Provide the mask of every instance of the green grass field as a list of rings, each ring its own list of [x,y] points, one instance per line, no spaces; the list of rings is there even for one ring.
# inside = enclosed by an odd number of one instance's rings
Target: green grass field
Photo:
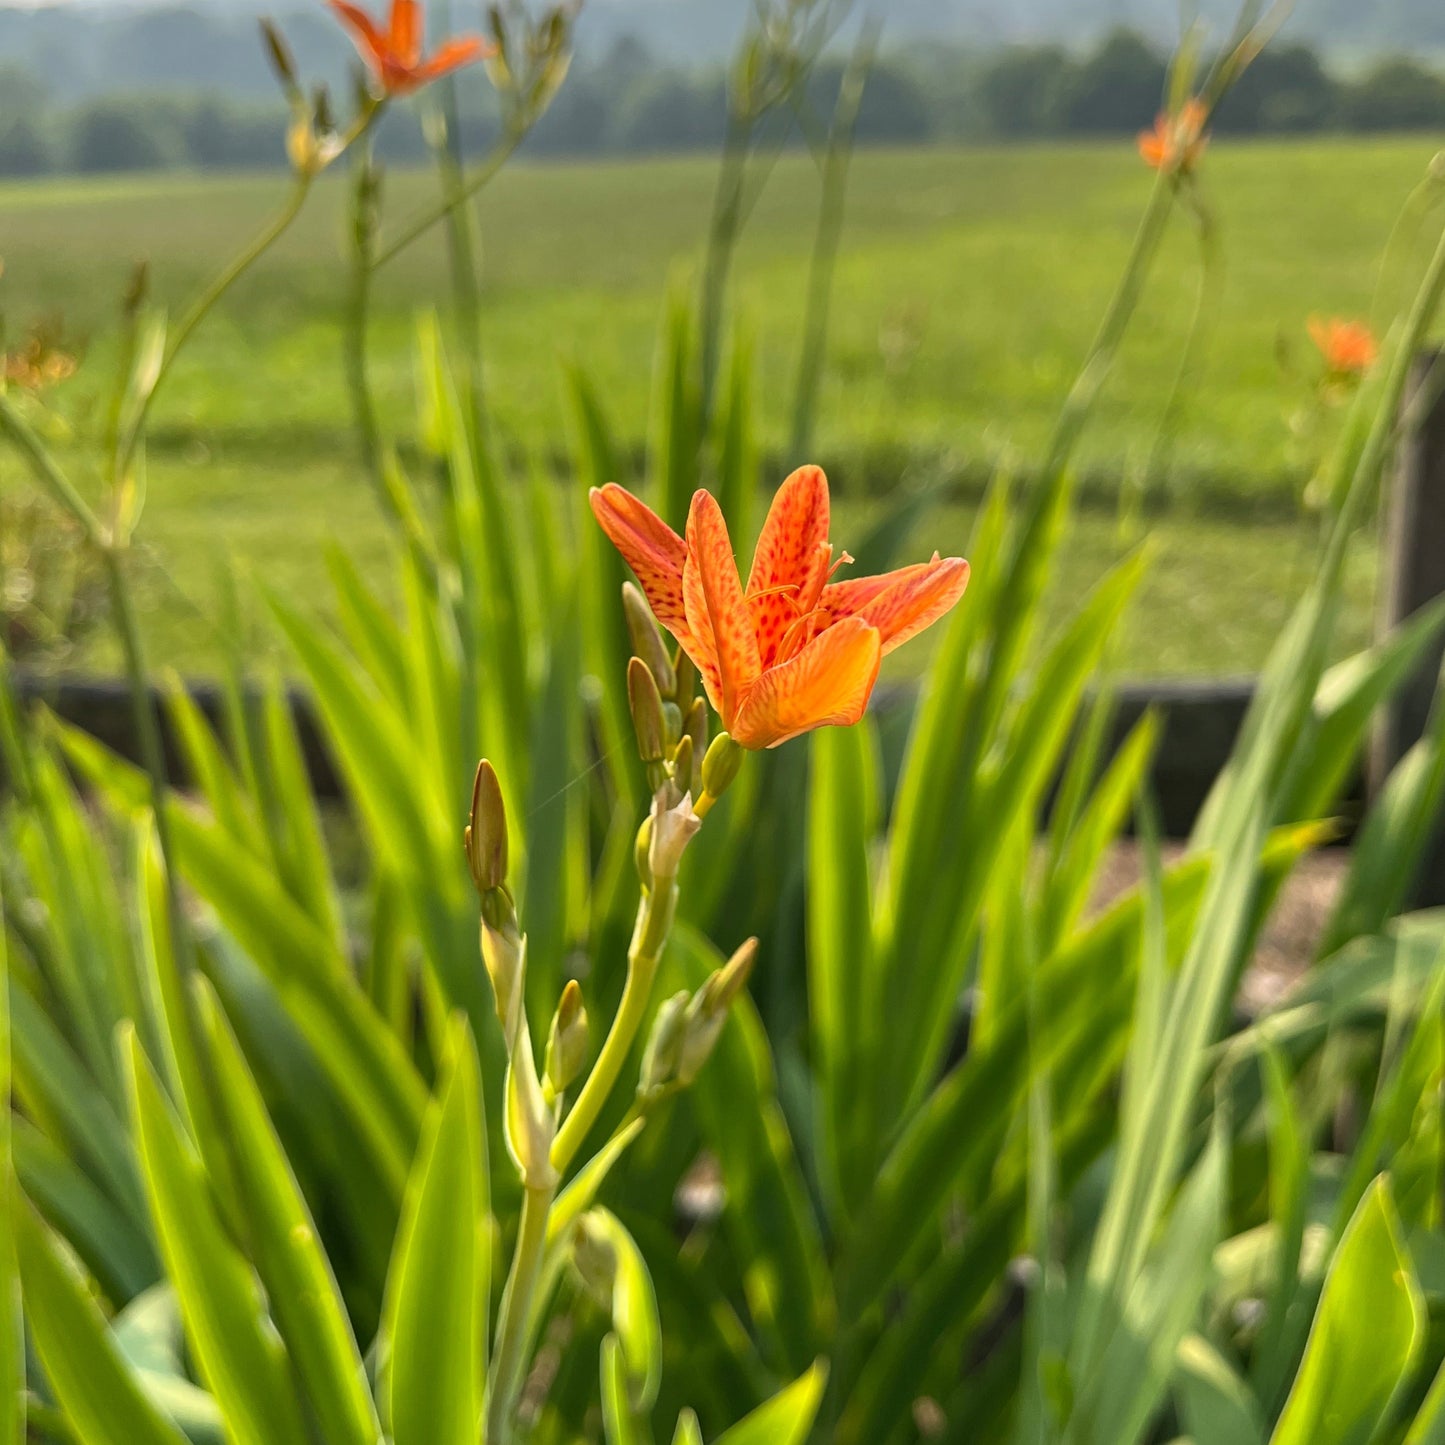
[[[1035,459],[1120,269],[1151,179],[1126,145],[862,154],[857,157],[840,265],[817,450],[841,492],[984,476],[1000,456]],[[1385,240],[1435,147],[1424,140],[1214,146],[1206,174],[1224,257],[1203,362],[1188,388],[1166,452],[1171,507],[1157,526],[1155,576],[1120,661],[1132,672],[1244,671],[1258,664],[1301,578],[1307,537],[1290,503],[1312,458],[1288,427],[1307,395],[1312,365],[1303,327],[1311,312],[1391,315],[1401,278],[1379,275]],[[229,551],[279,587],[320,597],[320,542],[333,538],[382,566],[385,532],[352,460],[340,357],[342,187],[326,182],[286,241],[242,284],[192,348],[157,411],[145,533],[155,558],[152,626],[158,646],[183,667],[204,667],[212,644],[201,622],[217,560]],[[577,361],[598,381],[619,430],[642,446],[657,323],[667,287],[694,281],[711,192],[714,163],[705,159],[586,166],[515,166],[481,200],[488,390],[499,422],[516,446],[555,457],[566,447],[559,363]],[[60,316],[87,356],[62,405],[83,428],[108,372],[108,336],[130,264],[147,256],[158,294],[177,306],[283,198],[284,178],[160,177],[0,186],[0,307],[11,335],[41,316]],[[816,198],[811,163],[785,157],[756,208],[739,260],[737,304],[757,347],[764,442],[780,467],[789,405]],[[1141,471],[1154,446],[1199,287],[1198,247],[1182,219],[1082,453],[1082,466],[1105,482]],[[382,274],[375,329],[375,375],[392,433],[404,438],[412,426],[411,337],[417,309],[445,302],[446,254],[434,236],[405,253]],[[1060,598],[1077,594],[1125,544],[1113,517],[1100,510],[1082,519],[1073,575],[1059,579]],[[429,177],[389,176],[385,212],[395,222],[432,194]],[[960,549],[972,510],[967,500],[942,510],[927,544]],[[1373,557],[1362,543],[1354,580],[1353,636],[1367,631]],[[0,457],[0,486],[17,483],[14,460]]]

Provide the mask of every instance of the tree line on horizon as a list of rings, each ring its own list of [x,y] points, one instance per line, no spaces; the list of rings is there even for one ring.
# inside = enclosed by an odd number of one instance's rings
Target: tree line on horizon
[[[1166,56],[1134,31],[1120,28],[1086,51],[1059,45],[1015,45],[984,53],[936,47],[901,48],[879,58],[870,75],[856,128],[862,146],[1027,140],[1128,134],[1148,124],[1158,108],[1166,77]],[[0,63],[0,177],[175,169],[254,169],[286,165],[282,104],[222,87],[121,89],[78,100],[57,99],[53,79],[43,67]],[[658,62],[641,41],[618,41],[603,57],[579,59],[555,103],[526,144],[530,155],[579,158],[711,151],[722,139],[726,110],[726,75],[720,68],[698,70]],[[1265,52],[1217,112],[1213,129],[1226,135],[1445,130],[1445,74],[1412,56],[1388,56],[1349,74],[1331,66],[1310,46],[1298,44]],[[461,88],[461,145],[471,152],[487,145],[497,134],[498,120],[485,79],[478,72]],[[377,137],[382,158],[399,163],[422,159],[426,147],[418,116],[395,113]],[[808,102],[822,120],[830,115],[844,69],[842,57],[820,65]],[[802,144],[800,129],[778,143]]]

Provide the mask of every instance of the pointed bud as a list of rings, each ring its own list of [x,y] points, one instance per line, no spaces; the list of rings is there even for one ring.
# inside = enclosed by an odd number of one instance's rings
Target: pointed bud
[[[654,1097],[676,1080],[683,1042],[690,996],[684,991],[665,1000],[659,1009],[645,1048],[640,1072],[638,1094],[644,1098]]]
[[[555,1096],[561,1096],[580,1073],[586,1060],[589,1044],[588,1021],[580,986],[573,978],[565,986],[551,1024],[545,1058],[545,1077]]]
[[[484,758],[478,765],[475,776],[469,823],[465,830],[464,841],[469,866],[476,887],[481,894],[503,887],[508,869],[508,834],[506,812],[498,778],[490,762]]]
[[[682,855],[691,839],[701,827],[701,820],[695,812],[687,795],[677,796],[677,790],[669,783],[654,798],[648,864],[653,886],[675,879]]]
[[[260,22],[264,46],[271,66],[287,98],[294,106],[300,101],[300,87],[294,62],[289,48],[278,26],[268,18],[262,18]]]
[[[698,673],[695,665],[687,654],[679,648],[674,668],[676,681],[672,693],[673,699],[684,712],[692,706],[697,693]]]
[[[715,798],[720,798],[736,778],[741,766],[744,750],[724,731],[716,737],[708,749],[702,764],[702,784],[705,792]]]
[[[662,694],[670,697],[676,686],[675,671],[661,634],[641,591],[631,581],[623,584],[622,594],[624,614],[634,654],[645,662],[651,671]]]
[[[691,1000],[687,1009],[677,1063],[677,1082],[685,1087],[693,1082],[710,1056],[726,1022],[730,1006],[746,985],[757,955],[758,941],[752,937],[740,947],[723,967],[715,971]]]
[[[663,703],[656,679],[647,664],[639,657],[634,656],[629,663],[627,680],[629,705],[638,742],[639,754],[643,762],[650,764],[661,762],[667,754],[666,724]]]
[[[705,699],[695,698],[684,719],[683,732],[692,739],[692,774],[685,784],[686,788],[696,800],[703,791],[702,776],[702,764],[708,750],[708,722],[707,705]],[[683,780],[679,779],[680,785],[684,785]]]
[[[618,1262],[610,1230],[593,1210],[577,1219],[572,1240],[572,1262],[585,1288],[596,1304],[611,1314]]]
[[[694,769],[693,739],[685,734],[677,744],[672,757],[672,778],[679,791],[690,793]]]

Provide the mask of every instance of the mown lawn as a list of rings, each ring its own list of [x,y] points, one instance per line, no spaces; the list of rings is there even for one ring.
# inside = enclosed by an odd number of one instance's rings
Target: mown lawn
[[[928,545],[962,547],[977,486],[1001,455],[1034,460],[1124,259],[1150,181],[1127,145],[860,154],[841,259],[818,449],[843,493],[962,479],[965,498],[938,514]],[[1210,288],[1208,344],[1161,457],[1172,505],[1155,527],[1158,557],[1138,628],[1120,643],[1123,666],[1144,672],[1243,671],[1258,663],[1300,579],[1306,540],[1290,502],[1314,455],[1289,427],[1309,388],[1304,322],[1313,311],[1388,316],[1401,287],[1394,266],[1380,287],[1380,257],[1401,204],[1435,149],[1424,139],[1214,146],[1206,171],[1223,261]],[[300,222],[197,341],[157,413],[145,533],[152,550],[152,631],[179,665],[204,668],[213,646],[204,623],[217,558],[228,554],[292,594],[322,596],[322,541],[336,541],[383,566],[385,533],[354,466],[340,366],[342,182],[323,184]],[[620,433],[640,451],[645,441],[657,322],[667,287],[694,282],[715,168],[700,158],[592,166],[518,165],[481,202],[487,384],[499,425],[515,449],[558,460],[567,448],[560,363],[579,362],[597,381]],[[37,317],[58,315],[87,352],[63,405],[83,429],[105,378],[116,301],[133,260],[147,256],[157,293],[177,305],[283,197],[282,177],[70,180],[0,187],[0,308],[11,336]],[[783,157],[756,210],[737,268],[740,315],[756,342],[763,441],[781,467],[816,194],[809,162]],[[1082,453],[1081,466],[1104,486],[1142,472],[1153,451],[1201,280],[1197,244],[1182,220]],[[402,440],[412,431],[411,338],[416,311],[446,300],[446,253],[432,238],[405,253],[382,275],[375,331],[375,375],[391,430]],[[1107,506],[1086,514],[1061,598],[1085,587],[1127,542]],[[401,173],[386,180],[387,216],[399,219],[431,194],[428,176]],[[1366,544],[1357,559],[1351,631],[1367,630],[1373,562]],[[0,485],[16,484],[14,461],[0,458]]]

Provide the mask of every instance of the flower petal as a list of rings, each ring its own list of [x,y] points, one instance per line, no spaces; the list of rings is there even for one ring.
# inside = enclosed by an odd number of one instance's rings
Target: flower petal
[[[685,646],[689,632],[682,592],[682,571],[687,552],[686,542],[646,505],[616,483],[610,483],[602,488],[590,490],[589,499],[596,520],[636,575],[658,622]]]
[[[960,558],[941,559],[936,556],[931,562],[891,573],[893,584],[878,592],[856,608],[855,615],[880,631],[884,655],[900,646],[949,612],[962,596],[968,584],[970,570],[968,562]]]
[[[827,574],[831,553],[828,543],[830,508],[827,476],[815,465],[792,472],[776,493],[759,538],[747,584],[748,601],[762,665],[767,668],[775,660],[782,637],[797,618],[813,608]]]
[[[730,731],[736,740],[746,748],[770,748],[821,726],[854,724],[862,717],[877,678],[882,652],[880,631],[860,618],[848,618],[825,630],[787,663],[765,672],[747,695]]]
[[[389,45],[392,62],[409,71],[416,66],[421,57],[423,16],[419,0],[391,0]]]
[[[353,36],[359,47],[371,62],[379,63],[386,50],[386,44],[379,29],[368,13],[348,0],[328,0],[329,6]]]
[[[478,37],[465,37],[446,40],[428,59],[413,70],[412,78],[415,85],[424,85],[448,73],[494,53],[494,46]]]
[[[720,695],[713,701],[728,728],[741,699],[762,672],[752,620],[742,588],[726,523],[716,500],[705,489],[694,493],[687,525],[687,563],[684,574],[684,596],[689,626],[700,634],[705,613],[716,655]]]

